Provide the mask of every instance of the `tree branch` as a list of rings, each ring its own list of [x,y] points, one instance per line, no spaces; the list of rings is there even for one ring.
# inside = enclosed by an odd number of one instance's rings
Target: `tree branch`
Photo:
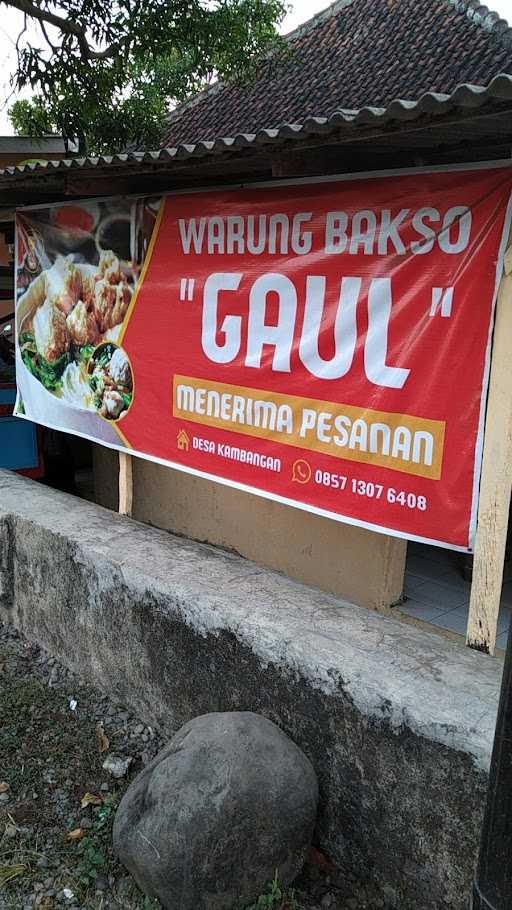
[[[53,53],[57,53],[58,49],[51,41],[46,30],[45,23],[40,19],[39,23],[42,33],[48,45]]]
[[[79,46],[82,58],[86,60],[102,60],[115,56],[123,43],[118,41],[101,51],[97,51],[90,47],[84,27],[78,25],[71,20],[57,15],[36,5],[30,0],[0,0],[6,6],[17,9],[27,16],[36,20],[41,23],[45,23],[56,27],[64,34],[70,35],[76,38]]]
[[[25,13],[24,18],[24,24],[23,28],[20,32],[17,37],[16,43],[15,45],[16,53],[19,54],[19,46],[21,39],[27,30],[27,17]]]

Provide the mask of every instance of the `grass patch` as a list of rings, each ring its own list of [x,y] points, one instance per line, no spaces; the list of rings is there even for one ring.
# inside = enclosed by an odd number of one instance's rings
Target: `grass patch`
[[[269,884],[267,892],[259,896],[256,902],[245,908],[245,910],[299,910],[299,904],[295,897],[294,891],[289,889],[285,889],[280,885],[276,871],[274,878]]]
[[[77,851],[80,856],[80,860],[77,866],[79,882],[87,888],[93,883],[99,873],[107,873],[110,865],[111,841],[111,832],[118,801],[116,795],[107,798],[96,814],[91,832],[78,843]]]
[[[0,905],[3,910],[21,910],[36,884],[50,880],[56,895],[40,905],[49,910],[63,905],[57,894],[65,889],[71,889],[83,910],[98,910],[113,907],[125,910],[157,910],[158,904],[142,895],[115,858],[112,847],[112,825],[117,806],[128,781],[116,782],[101,768],[105,756],[99,752],[94,711],[98,696],[93,690],[73,684],[69,692],[65,685],[49,687],[33,667],[31,649],[2,644],[0,658],[0,779],[8,784],[8,802],[0,802]],[[103,795],[101,804],[81,808],[81,798],[88,792]],[[75,841],[69,838],[69,832],[80,827],[85,817],[90,821],[84,837]],[[108,889],[101,894],[96,888],[98,874],[107,879]],[[69,696],[77,698],[77,711],[70,711]],[[103,783],[108,783],[109,793],[100,790]]]

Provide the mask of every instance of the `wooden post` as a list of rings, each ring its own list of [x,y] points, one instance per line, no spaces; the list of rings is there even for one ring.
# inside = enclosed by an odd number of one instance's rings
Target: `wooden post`
[[[131,516],[132,512],[133,498],[133,485],[132,462],[132,456],[123,452],[119,452],[119,514],[124,515]]]
[[[509,247],[505,256],[504,271],[498,294],[485,432],[473,574],[466,643],[471,647],[493,655],[495,651],[498,618],[499,614],[512,482],[512,247]]]

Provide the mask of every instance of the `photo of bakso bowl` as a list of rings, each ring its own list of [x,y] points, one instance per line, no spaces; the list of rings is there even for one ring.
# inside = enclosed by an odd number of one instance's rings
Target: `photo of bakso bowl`
[[[111,342],[104,342],[94,350],[88,362],[88,381],[92,396],[92,402],[99,416],[107,420],[114,421],[122,419],[128,411],[133,401],[133,372],[128,356],[122,348]]]
[[[76,263],[72,257],[59,255],[51,267],[40,273],[17,301],[18,333],[17,341],[20,358],[25,368],[43,387],[46,392],[74,407],[99,413],[89,382],[89,361],[94,351],[104,342],[117,343],[132,296],[133,286],[124,273],[118,258],[112,250],[102,252],[98,264]],[[108,419],[115,419],[114,412],[120,409],[120,403],[115,397],[116,405],[110,402]]]

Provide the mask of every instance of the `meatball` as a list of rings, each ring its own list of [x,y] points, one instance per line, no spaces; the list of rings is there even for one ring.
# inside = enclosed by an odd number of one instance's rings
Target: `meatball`
[[[113,251],[109,250],[101,252],[98,268],[99,275],[106,278],[109,283],[116,284],[121,280],[121,274],[120,263],[118,258]]]
[[[47,296],[52,302],[57,307],[67,316],[82,295],[82,278],[80,270],[71,260],[62,256],[58,256],[55,262],[46,273],[46,290]]]
[[[68,351],[71,343],[71,339],[64,313],[52,304],[50,300],[46,299],[43,305],[37,309],[33,322],[34,334],[37,350],[48,362],[55,362],[60,356]]]
[[[116,302],[116,286],[111,285],[104,278],[96,283],[93,307],[94,316],[96,320],[99,330],[102,334],[112,325],[111,320],[112,311]]]
[[[125,408],[125,405],[122,396],[117,391],[111,390],[106,390],[103,399],[103,403],[99,413],[103,416],[112,419],[117,419]]]
[[[124,280],[115,285],[108,282],[105,277],[96,283],[95,291],[95,295],[93,307],[94,315],[101,333],[120,324],[123,320],[127,310],[131,297],[131,292],[129,286]]]
[[[110,327],[112,328],[122,323],[127,311],[131,297],[131,292],[129,286],[125,281],[121,281],[115,288],[116,293],[114,305],[111,312],[110,319]]]
[[[93,275],[82,275],[82,296],[81,298],[85,304],[88,310],[91,309],[94,303],[95,293],[95,289],[97,278]]]
[[[88,311],[84,302],[80,300],[68,316],[66,321],[69,332],[73,341],[78,345],[97,344],[100,338],[97,324],[93,313]]]
[[[126,355],[122,349],[116,349],[110,361],[109,368],[109,372],[112,379],[116,385],[131,389],[132,385],[132,374],[130,364]]]

